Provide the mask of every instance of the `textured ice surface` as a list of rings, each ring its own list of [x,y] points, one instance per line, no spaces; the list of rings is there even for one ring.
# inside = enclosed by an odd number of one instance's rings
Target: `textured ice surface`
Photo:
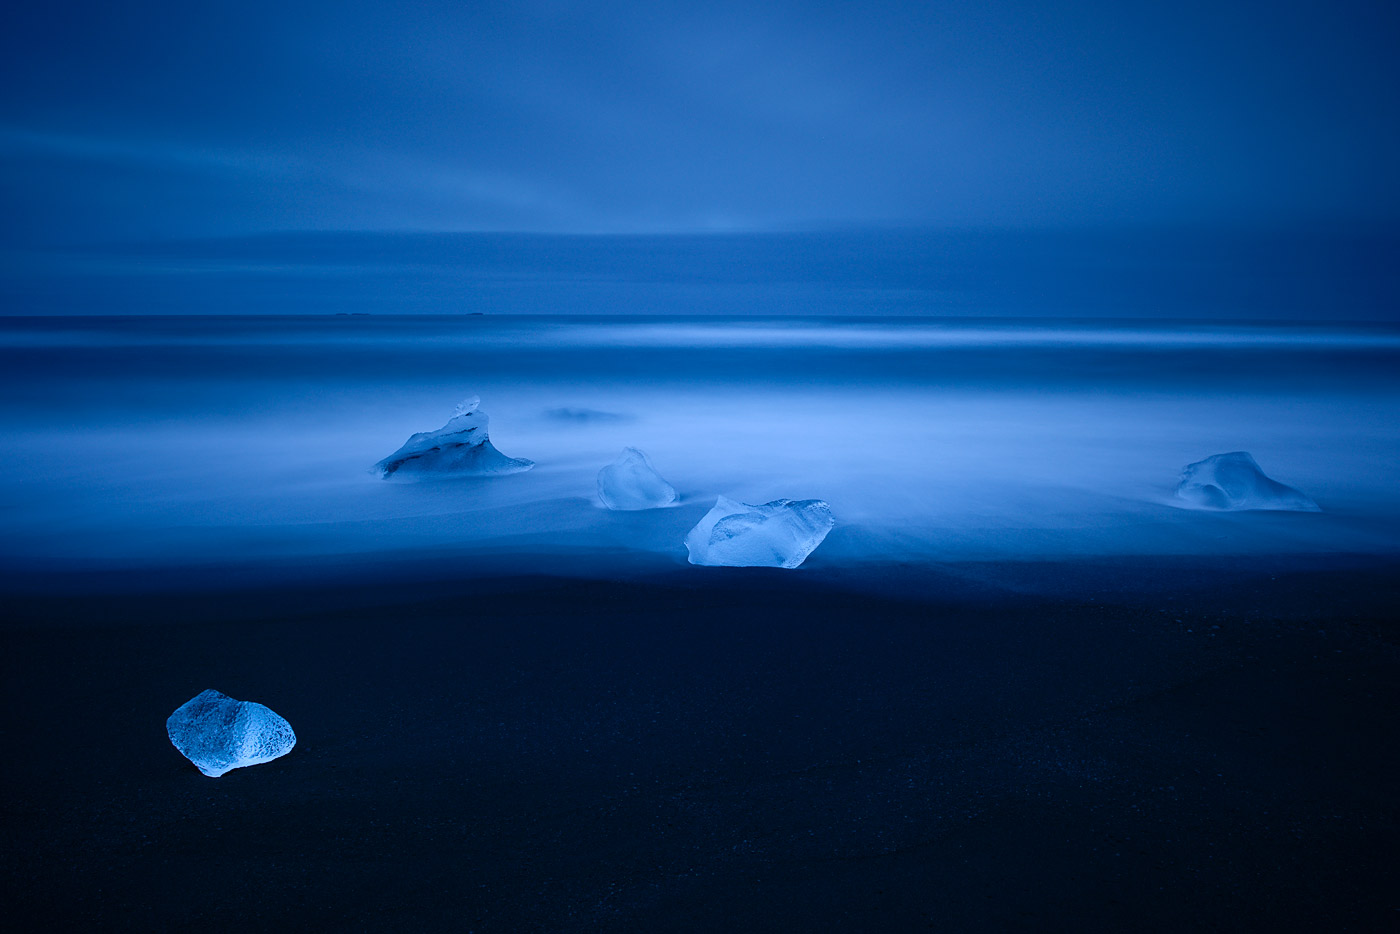
[[[1245,451],[1214,455],[1184,467],[1176,497],[1195,508],[1218,510],[1267,510],[1320,511],[1316,503],[1300,491],[1267,477],[1250,454]]]
[[[628,446],[616,461],[600,470],[597,477],[598,496],[606,507],[613,510],[641,510],[668,506],[676,500],[677,493],[673,486],[656,472],[643,452]]]
[[[719,496],[715,505],[688,534],[685,540],[690,563],[711,566],[770,567],[797,568],[824,539],[835,524],[828,504],[820,500],[793,501],[784,499],[760,505],[748,505]]]
[[[264,705],[249,701],[239,701],[213,690],[205,690],[176,710],[167,720],[167,731],[172,744],[207,776],[216,778],[233,769],[267,762],[287,754],[295,746],[296,738],[289,722]]]
[[[398,450],[377,464],[375,468],[383,478],[410,479],[426,476],[502,475],[522,472],[534,466],[533,460],[506,457],[490,443],[487,430],[488,416],[478,410],[480,399],[474,396],[458,404],[455,416],[443,427],[434,431],[416,433]]]

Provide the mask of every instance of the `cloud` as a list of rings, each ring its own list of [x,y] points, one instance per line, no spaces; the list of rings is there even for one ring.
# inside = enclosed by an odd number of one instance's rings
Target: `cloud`
[[[169,141],[128,139],[37,131],[21,127],[0,125],[0,154],[13,158],[18,157],[59,158],[88,163],[120,165],[159,170],[177,170],[214,175],[239,175],[284,176],[304,173],[309,168],[304,161],[281,154],[216,149]]]
[[[289,153],[283,151],[223,148],[167,138],[140,139],[39,131],[17,126],[0,126],[0,163],[45,167],[53,182],[76,179],[82,188],[126,189],[159,202],[169,192],[224,212],[223,225],[199,233],[220,233],[279,226],[273,213],[296,222],[291,226],[387,229],[468,229],[510,226],[510,220],[523,218],[564,229],[581,209],[567,192],[525,178],[484,171],[419,154],[340,145],[332,151]],[[99,232],[104,226],[99,198],[88,220]],[[51,196],[62,201],[62,191]]]
[[[138,10],[98,7],[79,17],[26,7],[0,36],[0,77],[9,92],[0,103],[0,207],[14,221],[2,236],[188,236],[297,227],[620,232],[769,229],[826,223],[1015,226],[1400,216],[1400,61],[1388,48],[1400,13],[1356,0],[1305,0],[1282,13],[1248,1],[1124,9],[1105,0],[990,0],[981,4],[872,3],[588,3],[560,0],[484,4],[424,1],[391,6],[360,1],[292,6],[250,0],[237,8],[154,0]]]

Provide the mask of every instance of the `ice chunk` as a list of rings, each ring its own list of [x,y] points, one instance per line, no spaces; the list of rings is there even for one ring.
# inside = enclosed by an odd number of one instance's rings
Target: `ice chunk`
[[[677,494],[673,486],[656,472],[643,452],[628,446],[616,461],[600,470],[597,477],[598,497],[609,510],[641,510],[668,506],[676,500]]]
[[[685,540],[691,564],[712,566],[769,567],[797,568],[824,539],[835,524],[828,504],[820,500],[794,501],[783,499],[756,506],[744,504],[719,496],[715,505],[688,534]]]
[[[550,418],[558,421],[578,423],[583,424],[624,422],[632,420],[632,416],[613,412],[586,408],[564,407],[560,407],[546,410],[545,415]]]
[[[1178,498],[1194,508],[1218,510],[1266,510],[1321,511],[1316,503],[1300,491],[1267,477],[1250,454],[1245,451],[1214,455],[1185,467],[1176,494]]]
[[[398,450],[377,464],[375,469],[383,478],[408,479],[429,476],[501,475],[522,472],[534,466],[533,461],[505,456],[490,443],[487,430],[488,416],[478,410],[480,399],[474,396],[458,404],[455,415],[441,428],[435,431],[416,433]]]
[[[207,776],[216,778],[233,769],[267,762],[287,754],[295,745],[296,737],[289,723],[266,706],[250,701],[238,701],[214,690],[205,690],[177,709],[167,720],[167,731],[172,744]]]

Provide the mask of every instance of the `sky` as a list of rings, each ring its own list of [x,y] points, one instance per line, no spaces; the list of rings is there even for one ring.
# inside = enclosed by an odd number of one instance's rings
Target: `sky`
[[[55,2],[8,9],[0,38],[0,235],[9,246],[233,236],[285,230],[514,231],[569,233],[734,232],[895,225],[941,228],[1017,228],[1159,224],[1239,225],[1393,223],[1400,215],[1400,55],[1400,5],[1355,0],[1112,2],[1102,0],[918,2],[461,2]]]

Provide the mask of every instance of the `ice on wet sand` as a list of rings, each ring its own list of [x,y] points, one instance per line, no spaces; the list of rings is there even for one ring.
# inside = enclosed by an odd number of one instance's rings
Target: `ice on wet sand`
[[[532,460],[506,457],[490,443],[487,430],[488,416],[479,410],[480,398],[473,396],[458,405],[455,415],[441,428],[434,431],[416,433],[398,450],[378,463],[374,469],[385,479],[415,479],[427,476],[485,476],[518,473],[535,466]]]
[[[1184,467],[1176,494],[1178,499],[1193,508],[1216,510],[1261,510],[1320,511],[1318,504],[1298,490],[1267,477],[1252,456],[1246,452],[1232,452],[1208,457]]]
[[[748,505],[719,496],[715,505],[688,534],[685,540],[691,564],[717,566],[797,568],[824,539],[835,524],[828,504],[820,500],[794,501],[783,499],[760,505]]]
[[[628,446],[616,461],[600,470],[597,477],[598,496],[604,506],[612,510],[642,510],[667,506],[674,502],[677,496],[675,488],[654,470],[644,452]]]
[[[288,721],[262,704],[236,700],[215,690],[205,690],[178,708],[167,720],[167,732],[172,744],[207,776],[216,778],[233,769],[267,762],[287,754],[295,745],[296,737]]]

